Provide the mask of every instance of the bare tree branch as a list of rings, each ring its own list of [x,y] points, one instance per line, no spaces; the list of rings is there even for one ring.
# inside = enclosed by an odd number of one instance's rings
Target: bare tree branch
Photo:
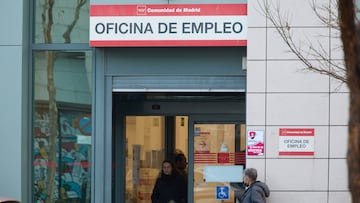
[[[86,4],[87,0],[77,0],[77,6],[76,6],[73,20],[68,26],[66,31],[64,32],[63,37],[65,39],[65,43],[71,43],[71,39],[70,35],[79,18],[80,14],[80,10],[82,6]]]
[[[289,52],[294,54],[305,66],[306,70],[329,76],[344,83],[348,82],[347,81],[345,69],[342,65],[334,62],[331,58],[328,50],[324,48],[324,47],[320,41],[318,41],[315,47],[310,40],[295,42],[294,35],[289,18],[289,14],[281,11],[279,3],[275,5],[271,4],[267,4],[267,0],[260,0],[259,4],[262,12],[263,12],[274,27],[289,49]],[[324,26],[335,29],[335,30],[339,30],[338,20],[337,13],[332,10],[329,5],[325,6],[317,6],[315,0],[313,0],[311,5],[316,15]],[[329,36],[318,36],[320,37],[327,37]],[[307,47],[306,51],[303,47]]]
[[[316,15],[318,19],[323,23],[321,24],[328,25],[326,26],[340,31],[338,19],[338,15],[337,10],[331,9],[332,8],[338,8],[338,6],[337,1],[332,1],[330,5],[318,5],[320,4],[316,3],[316,0],[312,0],[311,5],[311,7],[313,11]],[[323,16],[326,14],[327,14],[327,16]]]
[[[348,170],[348,181],[353,203],[360,203],[360,109],[360,27],[359,16],[356,15],[359,11],[353,0],[339,0],[330,5],[320,6],[316,4],[315,0],[312,0],[312,8],[315,14],[322,24],[341,33],[342,46],[336,47],[336,49],[342,48],[344,53],[344,60],[340,61],[332,60],[329,52],[320,42],[315,46],[307,40],[308,43],[299,42],[298,44],[295,43],[290,23],[286,14],[281,14],[279,4],[274,7],[267,5],[267,0],[262,0],[262,11],[273,25],[292,53],[305,65],[307,70],[327,75],[332,78],[336,79],[347,84],[350,91],[349,131],[347,158]],[[315,66],[312,59],[308,57],[313,57],[318,64]],[[309,48],[306,51],[302,47],[304,45]],[[335,39],[339,39],[339,36],[330,36]]]

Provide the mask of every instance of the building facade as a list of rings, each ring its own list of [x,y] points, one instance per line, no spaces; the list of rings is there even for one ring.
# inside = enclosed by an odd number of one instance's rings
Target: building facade
[[[246,18],[246,37],[230,45],[215,39],[214,46],[206,44],[190,44],[184,45],[173,39],[177,45],[157,41],[153,44],[130,45],[96,44],[97,39],[91,36],[90,16],[100,16],[99,12],[93,13],[89,7],[109,4],[122,6],[131,4],[142,5],[142,1],[120,3],[111,0],[93,1],[81,0],[72,2],[62,1],[16,1],[4,0],[0,9],[2,33],[0,41],[1,81],[1,158],[4,163],[1,168],[0,195],[20,199],[24,202],[95,202],[149,202],[153,182],[158,174],[162,159],[171,158],[175,149],[183,151],[188,160],[188,182],[188,199],[197,202],[235,202],[234,195],[235,185],[242,180],[241,172],[244,168],[255,167],[258,171],[258,178],[269,185],[271,192],[268,202],[352,202],[348,188],[346,160],[348,92],[347,86],[328,76],[304,70],[305,66],[291,53],[273,25],[262,12],[261,1],[208,1],[201,6],[195,1],[174,2],[157,0],[148,5],[171,5],[165,9],[190,7],[196,5],[190,12],[196,12],[196,8],[206,9],[225,5],[246,6],[246,13],[233,15]],[[343,59],[339,34],[336,30],[321,23],[308,1],[283,1],[279,1],[280,9],[291,14],[291,29],[299,40],[309,39],[311,44],[324,50],[329,55],[326,59],[310,56],[306,59],[315,63],[326,64],[328,60],[341,63]],[[337,12],[332,0],[322,0],[315,2]],[[218,188],[229,188],[227,195],[221,196],[216,192]],[[226,14],[214,12],[221,20]],[[270,5],[276,5],[278,1],[266,1]],[[233,32],[240,31],[235,25]],[[90,38],[94,44],[89,46]],[[333,68],[329,62],[328,69]]]

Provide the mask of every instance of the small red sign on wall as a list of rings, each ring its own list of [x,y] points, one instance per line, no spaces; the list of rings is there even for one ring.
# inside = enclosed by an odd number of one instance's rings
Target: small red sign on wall
[[[247,140],[247,155],[250,156],[263,156],[264,154],[264,131],[254,130],[250,130],[252,131],[248,131]]]

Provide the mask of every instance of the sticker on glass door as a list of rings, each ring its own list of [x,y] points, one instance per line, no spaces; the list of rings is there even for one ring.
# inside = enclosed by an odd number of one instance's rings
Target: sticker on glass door
[[[216,199],[219,200],[229,200],[230,198],[229,186],[216,186]]]

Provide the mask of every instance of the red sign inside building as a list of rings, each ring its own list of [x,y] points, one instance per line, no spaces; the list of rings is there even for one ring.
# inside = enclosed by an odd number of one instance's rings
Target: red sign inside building
[[[229,153],[218,153],[218,163],[222,164],[229,163],[230,163],[230,157]]]

